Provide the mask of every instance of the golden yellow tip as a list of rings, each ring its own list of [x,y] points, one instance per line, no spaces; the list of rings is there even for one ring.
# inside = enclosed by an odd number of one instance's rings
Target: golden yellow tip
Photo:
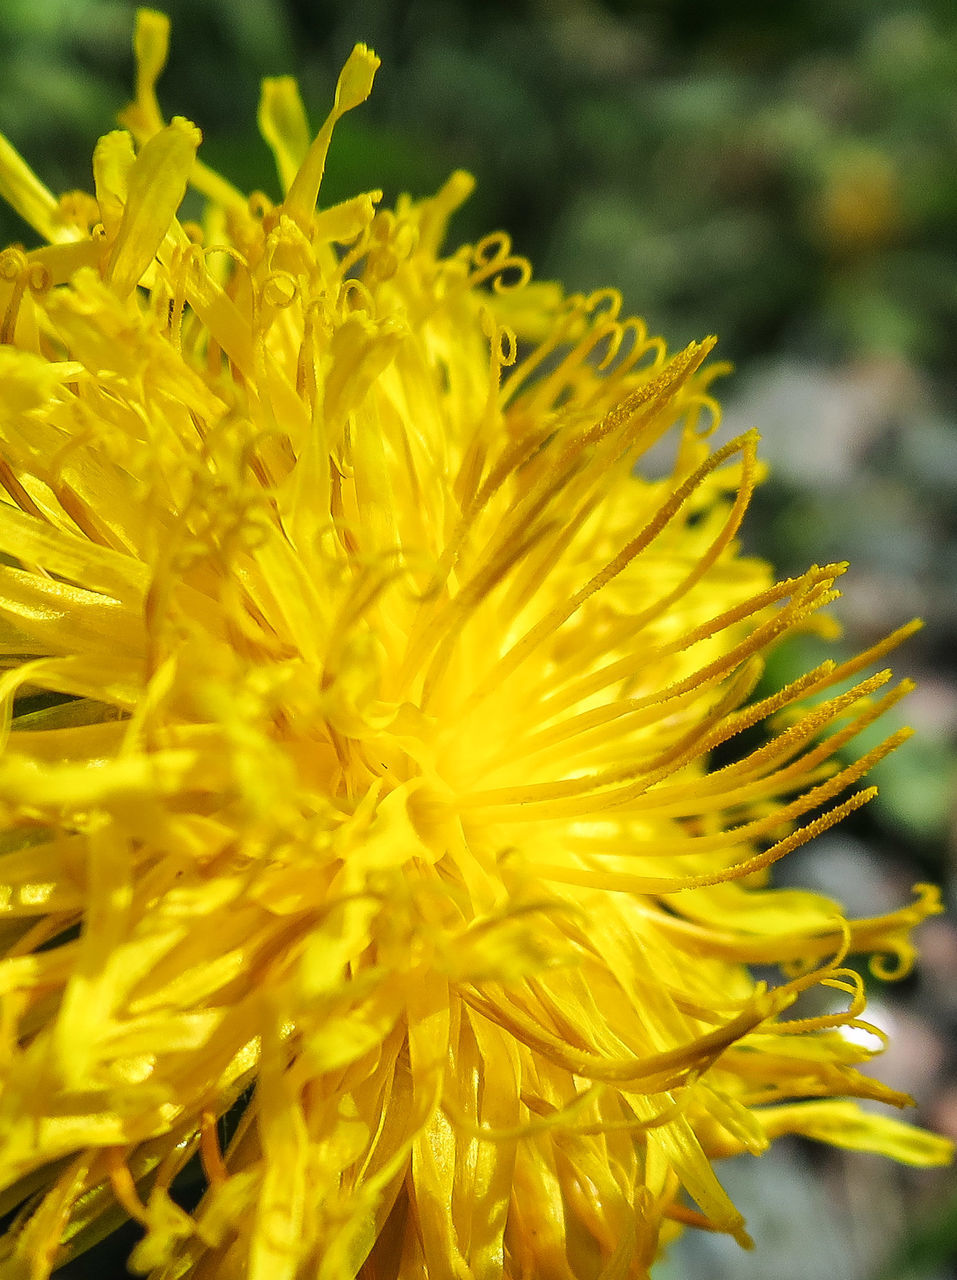
[[[371,93],[374,77],[380,65],[380,60],[373,51],[364,44],[358,43],[354,47],[341,72],[337,84],[335,99],[335,107],[338,113],[344,113],[365,102]]]

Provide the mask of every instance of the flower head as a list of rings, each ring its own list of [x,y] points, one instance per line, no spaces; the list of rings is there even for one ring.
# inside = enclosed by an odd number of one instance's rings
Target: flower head
[[[711,339],[670,356],[609,290],[585,298],[536,282],[503,234],[444,255],[443,232],[472,180],[457,172],[434,198],[380,211],[377,191],[316,211],[335,120],[367,98],[378,60],[362,45],[346,61],[331,113],[312,142],[293,81],[265,82],[259,124],[275,155],[284,198],[246,197],[197,159],[198,129],[161,116],[153,88],[166,56],[167,20],[146,10],[137,19],[137,98],[94,151],[94,192],[53,197],[5,142],[0,149],[0,190],[48,243],[0,253],[0,687],[5,747],[0,763],[0,1205],[17,1213],[1,1246],[6,1274],[39,1280],[112,1227],[118,1206],[146,1228],[130,1265],[155,1277],[580,1279],[645,1276],[661,1247],[687,1223],[749,1239],[712,1162],[792,1132],[925,1165],[950,1158],[945,1141],[859,1107],[853,1099],[908,1101],[861,1072],[864,992],[851,953],[890,976],[912,963],[911,928],[939,906],[932,888],[892,915],[855,921],[821,895],[768,887],[769,867],[870,797],[860,778],[902,735],[854,760],[845,747],[906,689],[875,668],[903,631],[849,662],[824,664],[776,693],[758,689],[767,650],[797,629],[826,630],[840,564],[778,582],[734,541],[759,469],[752,433],[713,449]],[[187,1213],[170,1189],[197,1152],[206,1191]],[[834,1012],[804,1016],[793,1004],[810,987],[832,988]],[[188,185],[206,200],[199,224],[176,217]],[[648,451],[667,437],[673,461],[652,471]],[[780,975],[769,990],[752,965]]]

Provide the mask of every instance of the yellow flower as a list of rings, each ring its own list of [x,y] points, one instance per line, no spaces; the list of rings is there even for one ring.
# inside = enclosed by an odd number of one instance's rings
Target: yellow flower
[[[748,1238],[712,1162],[791,1132],[924,1165],[947,1161],[949,1144],[847,1100],[908,1101],[861,1072],[864,985],[846,957],[863,952],[884,977],[909,968],[912,926],[940,908],[932,888],[888,917],[849,921],[835,901],[767,885],[771,864],[869,799],[858,780],[902,735],[854,761],[844,747],[905,690],[871,670],[907,629],[847,663],[827,663],[778,692],[757,691],[765,652],[791,631],[819,628],[841,564],[778,583],[734,541],[759,470],[753,434],[713,450],[710,339],[671,356],[610,290],[586,298],[535,282],[502,234],[442,256],[444,225],[472,183],[458,172],[433,199],[377,211],[378,192],[315,211],[334,122],[368,97],[378,60],[360,44],[341,73],[333,109],[313,142],[292,80],[266,81],[259,116],[286,195],[245,197],[197,160],[198,129],[160,114],[153,87],[167,55],[167,19],[146,10],[137,19],[137,98],[93,154],[95,193],[53,197],[6,142],[0,150],[0,190],[48,244],[0,253],[0,634],[5,747],[0,766],[0,1211],[17,1211],[0,1249],[4,1276],[40,1280],[131,1214],[146,1227],[131,1266],[154,1277],[580,1280],[641,1277],[684,1223]],[[197,1151],[207,1190],[190,1213],[169,1192]],[[176,219],[187,185],[206,199],[201,225]],[[831,1012],[791,1008],[813,986],[832,989]],[[667,436],[671,463],[650,471],[648,452]],[[780,973],[772,990],[751,975],[758,964]]]

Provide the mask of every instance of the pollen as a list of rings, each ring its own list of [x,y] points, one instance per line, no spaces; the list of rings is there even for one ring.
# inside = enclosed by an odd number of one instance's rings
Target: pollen
[[[908,1103],[861,1067],[884,1043],[867,1021],[859,955],[882,977],[906,974],[914,959],[913,928],[941,907],[929,885],[888,916],[854,920],[831,898],[773,885],[773,865],[872,797],[864,775],[905,733],[856,754],[854,741],[908,690],[884,665],[908,626],[853,659],[827,662],[779,690],[764,681],[766,655],[796,632],[833,636],[840,563],[780,581],[736,539],[761,467],[754,432],[718,446],[711,337],[673,353],[608,289],[586,296],[537,280],[503,233],[447,252],[446,224],[473,184],[457,172],[434,197],[384,208],[378,190],[324,207],[321,179],[337,121],[368,98],[379,60],[362,44],[346,60],[328,117],[313,136],[294,80],[264,82],[258,124],[274,155],[282,200],[244,194],[203,163],[197,126],[162,114],[154,89],[167,57],[168,20],[141,10],[136,23],[137,95],[93,153],[93,192],[53,196],[6,142],[0,143],[0,190],[43,243],[0,251],[0,1199],[3,1275],[43,1280],[129,1217],[143,1228],[129,1267],[156,1280],[410,1280],[427,1275],[465,1280],[641,1280],[680,1231],[704,1227],[750,1245],[742,1212],[721,1188],[719,1162],[790,1133],[927,1166],[950,1160],[950,1144],[859,1102]],[[177,1178],[192,1160],[205,1190],[187,1205]],[[796,1001],[823,987],[829,1012],[806,1016]],[[199,220],[179,220],[186,190],[199,197]]]

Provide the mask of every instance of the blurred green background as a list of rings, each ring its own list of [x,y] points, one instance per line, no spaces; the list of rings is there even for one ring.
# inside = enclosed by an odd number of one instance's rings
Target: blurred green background
[[[927,623],[894,663],[921,683],[905,712],[919,735],[880,770],[881,798],[855,819],[790,860],[782,874],[831,892],[860,915],[899,905],[916,878],[943,881],[953,907],[954,783],[957,776],[957,381],[957,9],[951,0],[798,0],[794,3],[594,0],[175,0],[172,57],[159,89],[165,112],[188,115],[205,131],[204,157],[240,185],[278,195],[269,153],[254,130],[259,78],[293,71],[317,126],[328,108],[338,70],[355,40],[370,42],[383,59],[372,100],[338,125],[322,199],[326,204],[369,187],[427,195],[457,166],[472,169],[480,185],[452,228],[460,241],[503,227],[544,276],[587,290],[611,283],[672,347],[714,331],[739,371],[722,385],[726,434],[758,424],[773,472],[754,504],[745,539],[785,572],[834,557],[852,560],[841,611],[848,648],[867,643],[916,613]],[[725,1180],[744,1208],[760,1249],[750,1257],[720,1240],[691,1235],[656,1274],[663,1280],[738,1277],[944,1280],[957,1257],[957,1200],[952,1173],[911,1175],[879,1161],[787,1144],[769,1156],[725,1166]],[[54,190],[89,186],[91,149],[131,93],[133,4],[120,0],[3,0],[0,4],[0,127]],[[957,931],[940,918],[924,926],[921,970],[903,985],[872,990],[872,1015],[896,1037],[880,1074],[920,1098],[922,1119],[957,1136]],[[119,1263],[105,1252],[69,1270],[69,1276],[111,1277]],[[775,681],[814,657],[810,642],[780,651]],[[4,212],[0,237],[30,243],[28,230]]]

